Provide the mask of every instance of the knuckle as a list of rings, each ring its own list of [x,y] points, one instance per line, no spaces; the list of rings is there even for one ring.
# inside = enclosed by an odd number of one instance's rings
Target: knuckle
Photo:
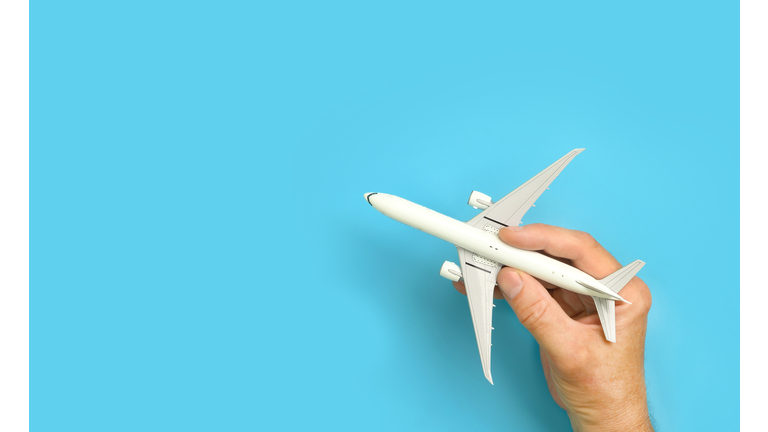
[[[646,314],[648,313],[651,307],[652,303],[652,296],[650,290],[645,283],[641,281],[641,288],[637,292],[637,300],[638,306],[641,311]]]
[[[627,297],[632,303],[630,314],[633,316],[645,316],[648,314],[652,304],[652,298],[650,290],[646,284],[639,277],[634,277],[627,285],[626,289],[627,291]]]
[[[534,302],[526,307],[520,312],[519,317],[520,322],[530,331],[534,331],[541,327],[544,323],[543,319],[546,315],[549,305],[543,298],[539,298]]]
[[[466,295],[466,289],[464,285],[464,284],[457,282],[452,282],[452,286],[454,287],[457,292],[463,295]]]
[[[586,232],[582,231],[574,231],[575,235],[580,242],[585,244],[591,247],[598,245],[598,243],[596,239],[590,234]]]

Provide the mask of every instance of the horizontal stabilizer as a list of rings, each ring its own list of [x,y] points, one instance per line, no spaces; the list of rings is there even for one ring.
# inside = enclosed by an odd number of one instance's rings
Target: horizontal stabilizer
[[[615,301],[613,300],[597,297],[591,297],[594,299],[596,308],[599,316],[606,339],[611,342],[616,343],[615,311]]]
[[[606,339],[611,342],[616,343],[615,306],[615,301],[608,299],[596,297],[591,297],[594,299],[596,307]],[[603,284],[618,294],[645,264],[642,260],[637,260],[632,263],[618,270],[600,281]]]
[[[600,281],[603,284],[618,294],[621,290],[635,275],[646,263],[640,260],[637,260],[632,263],[613,273]]]

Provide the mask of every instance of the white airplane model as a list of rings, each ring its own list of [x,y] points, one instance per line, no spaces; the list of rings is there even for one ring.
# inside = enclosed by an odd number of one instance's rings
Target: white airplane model
[[[446,261],[441,268],[440,275],[453,281],[464,280],[485,377],[493,384],[490,369],[491,325],[494,289],[498,272],[503,266],[510,266],[565,289],[593,297],[607,341],[615,342],[615,300],[627,302],[618,293],[644,265],[643,261],[637,260],[601,280],[597,280],[584,272],[540,253],[515,248],[498,239],[499,228],[519,225],[523,216],[536,200],[572,159],[584,149],[575,149],[497,202],[492,202],[490,197],[476,191],[471,192],[468,204],[483,211],[466,223],[454,219],[393,195],[378,193],[367,193],[363,195],[369,204],[386,216],[456,245],[461,263],[461,270],[456,264]]]

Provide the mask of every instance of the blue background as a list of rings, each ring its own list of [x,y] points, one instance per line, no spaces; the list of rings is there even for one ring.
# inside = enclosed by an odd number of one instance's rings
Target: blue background
[[[624,264],[640,258],[648,263],[640,273],[655,297],[649,320],[646,368],[650,405],[659,431],[734,430],[739,423],[739,164],[739,6],[738,2],[367,2],[37,1],[31,3],[31,426],[36,431],[237,430],[568,430],[569,421],[547,392],[535,342],[501,301],[494,315],[493,387],[483,378],[466,300],[437,274],[443,260],[456,261],[455,247],[381,216],[363,200],[363,192],[390,192],[462,220],[476,213],[464,203],[473,188],[498,199],[575,147],[586,147],[523,219],[589,231]]]

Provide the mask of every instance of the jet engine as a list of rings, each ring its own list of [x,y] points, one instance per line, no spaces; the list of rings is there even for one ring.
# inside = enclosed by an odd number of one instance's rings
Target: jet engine
[[[453,262],[445,261],[442,266],[440,270],[440,275],[445,278],[455,282],[459,281],[461,279],[462,275],[460,268]]]
[[[472,206],[473,208],[478,209],[484,210],[493,204],[491,197],[480,192],[476,191],[472,191],[472,192],[469,198],[468,205]]]

